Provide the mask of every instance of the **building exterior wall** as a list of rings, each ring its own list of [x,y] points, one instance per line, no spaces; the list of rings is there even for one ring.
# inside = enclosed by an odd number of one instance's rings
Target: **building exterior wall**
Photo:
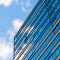
[[[60,0],[39,0],[34,8],[24,23],[19,30],[14,38],[14,59],[17,60],[55,60],[56,59],[57,60],[60,55]]]

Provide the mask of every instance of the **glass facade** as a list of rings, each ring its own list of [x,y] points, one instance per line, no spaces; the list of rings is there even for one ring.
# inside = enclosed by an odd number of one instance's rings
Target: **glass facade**
[[[30,14],[27,18],[24,23],[21,27],[17,33],[14,38],[14,60],[56,60],[60,59],[59,56],[60,58],[60,0],[39,0],[34,8]]]

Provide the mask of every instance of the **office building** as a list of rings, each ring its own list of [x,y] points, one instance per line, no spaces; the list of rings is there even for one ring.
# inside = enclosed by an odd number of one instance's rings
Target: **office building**
[[[59,60],[60,58],[60,0],[38,0],[37,4],[36,5],[33,9],[32,11],[27,18],[24,23],[21,27],[17,33],[14,38],[14,59],[17,60]]]

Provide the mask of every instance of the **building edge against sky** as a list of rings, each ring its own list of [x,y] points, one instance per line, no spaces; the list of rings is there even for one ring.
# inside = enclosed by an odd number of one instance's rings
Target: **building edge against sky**
[[[39,2],[39,0],[38,1],[35,6],[35,8],[34,6],[31,12],[27,18],[25,20],[23,24],[18,31],[15,36],[14,39],[15,41],[15,39],[19,34],[20,30],[24,27],[24,23],[25,25],[28,19],[32,14],[34,10],[37,6]]]
[[[43,59],[48,60],[56,60],[60,59],[59,56],[60,58],[60,0],[39,0],[36,5],[33,9],[32,11],[27,18],[24,23],[19,30],[14,38],[14,59],[17,60],[45,60]]]

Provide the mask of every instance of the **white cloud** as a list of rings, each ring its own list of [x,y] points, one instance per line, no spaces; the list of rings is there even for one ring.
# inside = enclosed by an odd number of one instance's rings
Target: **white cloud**
[[[31,5],[32,7],[31,0],[14,0],[15,3],[20,6],[21,10],[24,12],[30,12],[31,10]]]
[[[13,0],[0,0],[0,5],[6,6],[10,6],[12,4]]]
[[[21,7],[24,12],[29,12],[30,10],[31,4],[30,0],[22,0],[22,2]]]
[[[17,31],[19,30],[23,23],[23,20],[17,19],[16,19],[12,21],[12,26],[13,24],[12,29],[8,30],[8,34],[11,35],[9,36],[11,40],[11,37],[13,38]],[[31,43],[29,46],[20,58],[19,60],[23,60],[22,59],[25,55],[32,45]],[[19,53],[18,55],[17,53],[17,56],[15,58],[15,60],[16,60],[17,57],[21,52],[24,48],[25,48],[26,44],[22,47],[22,49]],[[29,32],[30,33],[33,28],[33,26]],[[28,32],[28,31],[27,30],[27,32]]]
[[[14,2],[18,4],[21,4],[21,7],[22,11],[26,12],[30,12],[31,7],[31,3],[30,0],[22,0],[22,2],[21,2],[18,0],[0,0],[0,5],[5,6],[3,7],[7,7],[11,5],[13,4],[11,3],[15,3]]]
[[[18,31],[21,26],[22,26],[23,22],[23,21],[19,19],[16,19],[12,21],[13,27],[14,30],[17,31]]]
[[[9,43],[6,43],[4,39],[5,38],[0,38],[0,58],[3,60],[8,60],[8,56],[12,55],[12,50],[13,50],[11,46],[10,47]]]
[[[27,11],[24,6],[22,6],[22,9],[25,13]]]
[[[13,0],[18,4],[19,2],[19,0]]]
[[[16,19],[12,21],[12,28],[7,30],[7,37],[0,37],[0,60],[9,60],[10,57],[12,59],[11,57],[13,56],[13,41],[14,41],[14,36],[21,26],[23,24],[23,21],[21,21],[20,19]],[[8,41],[6,39],[8,39]],[[8,38],[7,38],[8,37]]]
[[[15,33],[13,30],[9,29],[8,31],[7,29],[8,40],[9,40],[9,44],[13,47],[14,43],[13,45]]]
[[[11,43],[13,45],[11,42],[14,42],[14,37],[22,25],[23,23],[23,21],[19,19],[16,19],[12,21],[12,28],[7,30],[8,39],[10,40],[10,45]]]
[[[2,5],[6,7],[7,7],[11,5],[12,5],[13,2],[17,3],[18,5],[19,1],[20,0],[0,0],[0,5]]]

